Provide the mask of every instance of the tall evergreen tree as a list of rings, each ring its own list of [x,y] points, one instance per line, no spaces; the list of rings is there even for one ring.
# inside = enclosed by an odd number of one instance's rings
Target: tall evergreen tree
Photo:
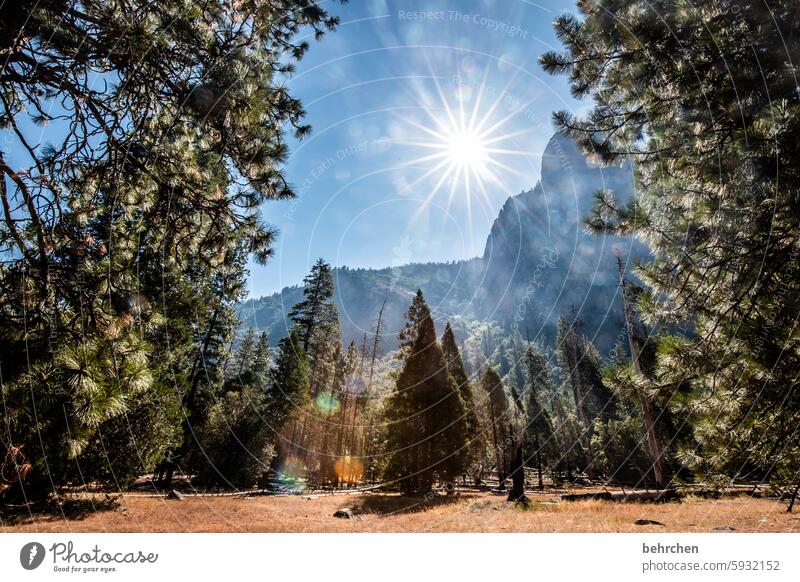
[[[795,0],[778,0],[767,4],[753,0],[714,0],[676,5],[628,0],[578,3],[582,16],[563,15],[555,21],[556,33],[565,45],[565,53],[549,52],[541,58],[546,71],[568,75],[574,96],[592,98],[595,106],[581,119],[564,112],[556,113],[556,124],[576,137],[586,150],[608,164],[630,156],[637,169],[638,197],[625,207],[618,204],[610,192],[599,191],[596,209],[587,224],[596,231],[635,235],[649,245],[654,257],[639,267],[639,274],[649,290],[638,303],[647,322],[692,327],[693,334],[661,341],[657,375],[663,388],[683,391],[679,414],[689,415],[699,446],[686,451],[682,459],[710,484],[725,485],[732,479],[746,477],[787,485],[797,481],[796,465],[800,450],[794,431],[800,420],[800,356],[797,321],[800,274],[797,257],[800,227],[797,192],[800,187],[800,97],[794,72],[800,48]]]
[[[256,352],[256,333],[253,327],[247,329],[243,335],[237,348],[225,367],[226,375],[233,376],[241,376],[253,362]]]
[[[254,359],[249,369],[257,386],[260,386],[262,390],[266,391],[270,377],[271,370],[270,355],[270,346],[268,336],[266,332],[262,332],[259,336],[258,342],[255,349]]]
[[[400,343],[400,357],[402,357],[412,350],[416,344],[420,331],[420,326],[425,319],[431,317],[430,309],[425,301],[421,290],[418,290],[415,295],[411,304],[406,313],[406,322],[404,326],[400,331],[398,335]]]
[[[448,471],[449,477],[454,480],[463,468],[471,465],[478,450],[478,443],[481,437],[475,399],[472,386],[468,378],[452,328],[448,322],[445,327],[441,342],[442,352],[446,368],[458,388],[464,415],[454,420],[448,429],[448,440],[453,443],[463,442],[465,444],[459,449],[453,449],[448,464],[452,465],[452,469]]]
[[[281,339],[278,345],[278,354],[268,393],[268,404],[271,418],[277,427],[283,426],[289,419],[306,405],[309,397],[309,387],[307,358],[298,333],[294,330],[290,335]]]
[[[185,461],[202,484],[248,488],[254,486],[266,474],[277,451],[276,435],[288,418],[280,406],[276,406],[275,395],[268,392],[269,368],[268,340],[265,333],[261,334],[257,341],[255,331],[251,329],[245,333],[227,367],[232,372],[225,382],[224,390],[209,407],[202,424],[195,429],[202,454]]]
[[[525,375],[527,397],[526,402],[525,449],[524,459],[534,461],[537,469],[539,490],[543,489],[543,466],[550,458],[555,448],[555,438],[552,424],[549,413],[541,404],[541,399],[547,394],[552,392],[548,362],[539,350],[529,343],[525,348],[522,365]]]
[[[270,363],[269,344],[266,332],[262,332],[258,337],[254,328],[249,328],[244,334],[239,344],[225,365],[226,378],[225,382],[226,390],[235,390],[237,386],[251,386],[262,393],[266,393],[270,376]]]
[[[453,455],[468,444],[466,435],[457,433],[450,428],[464,416],[465,410],[458,387],[447,369],[441,349],[437,342],[434,324],[429,314],[415,326],[416,336],[413,346],[408,350],[402,371],[398,375],[395,390],[388,399],[386,410],[387,437],[386,446],[389,457],[384,477],[395,484],[406,494],[425,493],[431,490],[437,478],[443,480],[453,478],[464,470],[465,466],[457,466]],[[419,291],[408,313],[430,312]]]
[[[304,299],[292,307],[288,315],[294,323],[298,330],[304,350],[309,354],[315,334],[319,335],[320,329],[330,322],[336,309],[332,299],[334,295],[334,284],[332,271],[330,265],[320,257],[313,266],[311,272],[304,279]]]
[[[333,458],[328,449],[335,445],[335,430],[329,417],[338,412],[341,405],[337,395],[336,377],[342,354],[341,333],[338,309],[333,299],[335,291],[331,266],[320,257],[304,280],[304,299],[292,307],[289,316],[294,322],[294,326],[308,360],[309,372],[309,388],[312,399],[302,417],[298,430],[293,430],[292,441],[309,470],[309,478],[313,480],[329,480],[332,474]]]
[[[207,394],[220,390],[220,369],[236,321],[230,308],[238,299],[235,281],[245,268],[238,251],[262,263],[270,254],[275,231],[264,223],[259,209],[264,201],[293,196],[280,167],[287,154],[285,127],[302,137],[309,129],[302,123],[303,109],[281,80],[310,45],[297,37],[309,29],[320,35],[337,23],[314,1],[205,3],[188,12],[183,1],[110,0],[103,2],[18,2],[4,10],[0,48],[4,62],[0,75],[0,123],[23,156],[0,155],[0,254],[0,353],[4,383],[9,390],[0,424],[10,429],[8,450],[23,447],[32,463],[26,494],[42,494],[70,478],[127,480],[148,471],[185,416],[197,423]],[[81,456],[103,447],[98,434],[117,430],[128,417],[142,422],[131,432],[141,444],[141,463],[109,466],[92,476],[77,464]],[[38,376],[72,376],[77,362],[83,371],[72,384],[56,384],[53,391]],[[43,124],[49,124],[52,146],[38,147]],[[99,397],[87,410],[84,400],[90,381]],[[104,353],[127,352],[109,368]],[[185,409],[181,415],[171,403],[177,393]],[[97,90],[98,78],[108,82],[107,90]],[[96,354],[91,365],[80,363],[89,354]],[[133,450],[121,440],[119,450]],[[152,381],[143,381],[144,368]]]
[[[572,391],[579,421],[589,430],[597,417],[605,418],[613,413],[613,395],[603,383],[600,359],[595,348],[583,332],[581,320],[574,313],[569,322],[565,316],[560,316],[557,327],[557,351],[568,385]]]
[[[356,420],[357,408],[356,398],[362,385],[358,380],[357,372],[359,365],[359,354],[355,341],[351,341],[346,352],[341,359],[337,367],[336,384],[340,396],[341,406],[338,420],[336,445],[334,453],[337,459],[341,459],[348,455],[346,450],[350,432],[350,422],[352,417],[353,426]],[[342,474],[338,474],[336,478],[341,478]]]
[[[503,384],[500,377],[492,367],[487,367],[481,379],[481,386],[487,397],[491,435],[496,468],[500,478],[501,487],[504,487],[505,476],[509,470],[511,458],[514,453],[512,445],[512,433],[511,428],[513,421],[513,416]]]

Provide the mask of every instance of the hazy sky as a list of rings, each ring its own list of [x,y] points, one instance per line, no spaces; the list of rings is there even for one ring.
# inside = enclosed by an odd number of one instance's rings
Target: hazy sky
[[[252,266],[250,296],[260,296],[300,282],[315,259],[321,256],[336,266],[381,267],[417,262],[457,260],[481,255],[491,224],[507,197],[534,186],[539,177],[540,155],[553,132],[550,113],[556,108],[574,110],[583,105],[571,99],[565,78],[543,74],[536,59],[544,50],[561,49],[552,31],[552,19],[575,6],[564,1],[488,0],[463,1],[355,0],[344,6],[327,2],[329,9],[341,16],[341,26],[312,47],[287,84],[292,93],[303,100],[313,132],[301,142],[294,143],[285,170],[298,195],[297,200],[267,204],[265,218],[280,230],[274,259],[265,267]]]

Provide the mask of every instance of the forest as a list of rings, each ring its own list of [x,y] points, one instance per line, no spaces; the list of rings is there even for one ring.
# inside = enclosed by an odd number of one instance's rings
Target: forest
[[[0,123],[5,141],[0,152],[0,525],[8,507],[49,507],[81,493],[139,491],[180,497],[191,492],[292,495],[353,491],[413,498],[448,499],[470,492],[490,492],[519,507],[534,506],[537,492],[663,501],[756,490],[792,513],[800,490],[800,87],[800,9],[796,1],[578,0],[576,14],[561,14],[553,24],[563,48],[535,56],[545,73],[568,81],[571,93],[589,107],[584,114],[553,112],[554,129],[602,166],[632,164],[637,196],[598,188],[580,221],[586,237],[617,237],[640,245],[635,265],[609,262],[608,304],[621,324],[598,350],[582,314],[561,304],[550,333],[535,337],[524,322],[492,319],[480,304],[464,319],[436,311],[423,284],[404,300],[403,314],[379,292],[365,294],[360,309],[371,326],[357,334],[342,329],[330,256],[318,259],[306,276],[279,334],[252,326],[244,308],[250,267],[269,264],[280,225],[266,223],[270,203],[296,196],[283,171],[290,145],[310,133],[302,104],[281,80],[323,35],[336,34],[339,4],[305,0],[221,2],[110,0],[75,3],[21,0],[4,9],[0,39]],[[404,323],[398,335],[387,339],[388,308]],[[53,128],[50,144],[37,143],[43,127]],[[431,275],[436,294],[445,284]]]

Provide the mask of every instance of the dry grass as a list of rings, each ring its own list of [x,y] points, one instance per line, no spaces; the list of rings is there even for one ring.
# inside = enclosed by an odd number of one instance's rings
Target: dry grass
[[[557,495],[530,495],[533,503],[526,510],[505,502],[503,497],[487,493],[463,493],[449,498],[439,497],[432,500],[403,498],[393,494],[362,494],[310,497],[188,497],[180,502],[149,497],[123,496],[115,506],[105,505],[97,511],[68,513],[66,518],[58,511],[4,516],[0,531],[73,532],[665,532],[710,532],[721,526],[732,526],[736,531],[757,532],[800,532],[800,514],[786,514],[784,504],[769,499],[735,498],[716,500],[691,498],[679,503],[650,504],[601,501],[562,502]],[[333,512],[342,507],[352,507],[359,517],[350,520],[332,518]],[[664,526],[637,526],[632,523],[640,517],[661,522]]]

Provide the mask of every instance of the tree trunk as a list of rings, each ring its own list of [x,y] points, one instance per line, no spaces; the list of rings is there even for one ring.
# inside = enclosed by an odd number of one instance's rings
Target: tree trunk
[[[507,498],[508,501],[519,502],[528,502],[525,496],[524,487],[525,476],[524,478],[524,467],[522,449],[522,445],[517,445],[514,456],[511,462],[510,471],[510,475],[512,479],[512,487]]]
[[[189,392],[182,398],[181,407],[183,412],[181,452],[185,459],[190,455],[191,449],[195,444],[195,431],[192,425],[192,415],[197,412],[197,393],[203,373],[206,369],[205,356],[210,346],[214,329],[220,313],[219,307],[212,312],[203,342],[197,357],[194,361],[190,375],[191,382]],[[199,419],[195,418],[195,424]]]
[[[544,491],[543,478],[543,469],[542,464],[541,451],[538,442],[538,436],[535,441],[535,445],[537,448],[537,461],[538,483],[538,487],[540,491]]]
[[[792,513],[793,509],[793,507],[800,491],[800,483],[798,483],[793,492],[788,506],[787,509],[787,513]]]
[[[385,308],[387,302],[387,298],[385,298],[382,305],[378,316],[372,349],[368,382],[368,386],[371,387],[373,377],[377,354],[381,341],[381,334],[383,323],[383,316]]]

